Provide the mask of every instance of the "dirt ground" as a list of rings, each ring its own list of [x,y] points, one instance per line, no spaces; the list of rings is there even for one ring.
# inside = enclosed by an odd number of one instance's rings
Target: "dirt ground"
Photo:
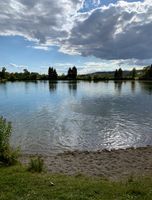
[[[87,152],[89,151],[82,152],[78,151],[59,153],[61,154],[54,154],[47,156],[42,156],[44,160],[46,168],[52,173],[60,173],[70,175],[79,175],[81,174],[89,176],[99,176],[105,178],[112,179],[110,180],[115,180],[131,176],[146,175],[152,175],[152,147],[143,147],[139,148],[133,148],[114,150],[109,151],[105,150],[94,152]],[[25,155],[21,157],[21,163],[28,163],[31,156],[29,155]]]

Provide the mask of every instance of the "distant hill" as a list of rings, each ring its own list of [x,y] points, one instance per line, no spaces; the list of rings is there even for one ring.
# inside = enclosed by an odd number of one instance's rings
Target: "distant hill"
[[[84,75],[91,76],[100,75],[104,76],[109,75],[113,76],[115,72],[116,71],[98,71],[100,72],[95,72],[86,74],[82,74]],[[129,75],[131,71],[127,70],[124,70],[123,73],[124,77],[125,76]],[[143,70],[136,70],[138,74],[142,73]]]

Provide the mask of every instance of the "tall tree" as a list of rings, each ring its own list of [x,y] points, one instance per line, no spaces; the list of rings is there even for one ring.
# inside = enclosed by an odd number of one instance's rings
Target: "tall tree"
[[[68,70],[68,76],[67,74],[68,78],[72,78],[72,69],[70,67]]]
[[[136,75],[136,69],[134,67],[132,71],[131,70],[131,75],[132,79],[135,79]]]
[[[118,73],[118,79],[123,79],[123,72],[121,68],[119,68]]]
[[[48,72],[48,76],[49,80],[56,80],[58,76],[55,68],[54,70],[53,67],[49,67]]]
[[[121,68],[120,67],[117,71],[117,68],[114,74],[114,78],[117,80],[119,80],[123,79],[123,72]]]
[[[114,74],[114,78],[117,79],[118,77],[118,71],[117,68]]]
[[[75,66],[71,69],[70,67],[68,70],[68,75],[67,75],[69,79],[76,79],[77,77],[77,68]]]
[[[145,67],[143,71],[144,71],[144,74],[142,78],[149,80],[151,80],[152,78],[152,65],[150,66]]]
[[[73,79],[76,79],[77,77],[77,68],[74,66],[72,69],[73,75]]]
[[[7,68],[3,67],[1,73],[1,78],[4,79],[5,79],[6,75],[6,69]]]

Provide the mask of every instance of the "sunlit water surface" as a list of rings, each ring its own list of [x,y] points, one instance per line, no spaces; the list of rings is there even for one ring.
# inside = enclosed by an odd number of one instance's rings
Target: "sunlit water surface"
[[[60,81],[56,83],[50,83],[47,81],[37,82],[19,82],[0,84],[0,114],[12,122],[13,130],[11,140],[11,144],[16,147],[19,145],[23,153],[32,154],[38,153],[45,154],[60,152],[68,150],[95,150],[132,147],[152,145],[152,83],[148,82],[118,82],[116,83],[112,81],[95,83],[91,82],[68,82]]]

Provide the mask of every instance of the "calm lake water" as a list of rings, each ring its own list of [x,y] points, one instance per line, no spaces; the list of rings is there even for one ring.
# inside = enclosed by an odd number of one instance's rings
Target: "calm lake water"
[[[19,146],[24,153],[31,154],[38,153],[47,154],[55,152],[61,152],[67,150],[97,150],[105,148],[109,149],[116,148],[123,148],[135,146],[135,147],[140,146],[152,145],[152,83],[148,82],[118,82],[116,83],[112,81],[95,83],[91,82],[74,82],[60,81],[56,83],[50,83],[47,81],[41,81],[37,82],[19,82],[0,84],[0,114],[12,122],[13,132],[11,139],[11,144],[16,147]]]

